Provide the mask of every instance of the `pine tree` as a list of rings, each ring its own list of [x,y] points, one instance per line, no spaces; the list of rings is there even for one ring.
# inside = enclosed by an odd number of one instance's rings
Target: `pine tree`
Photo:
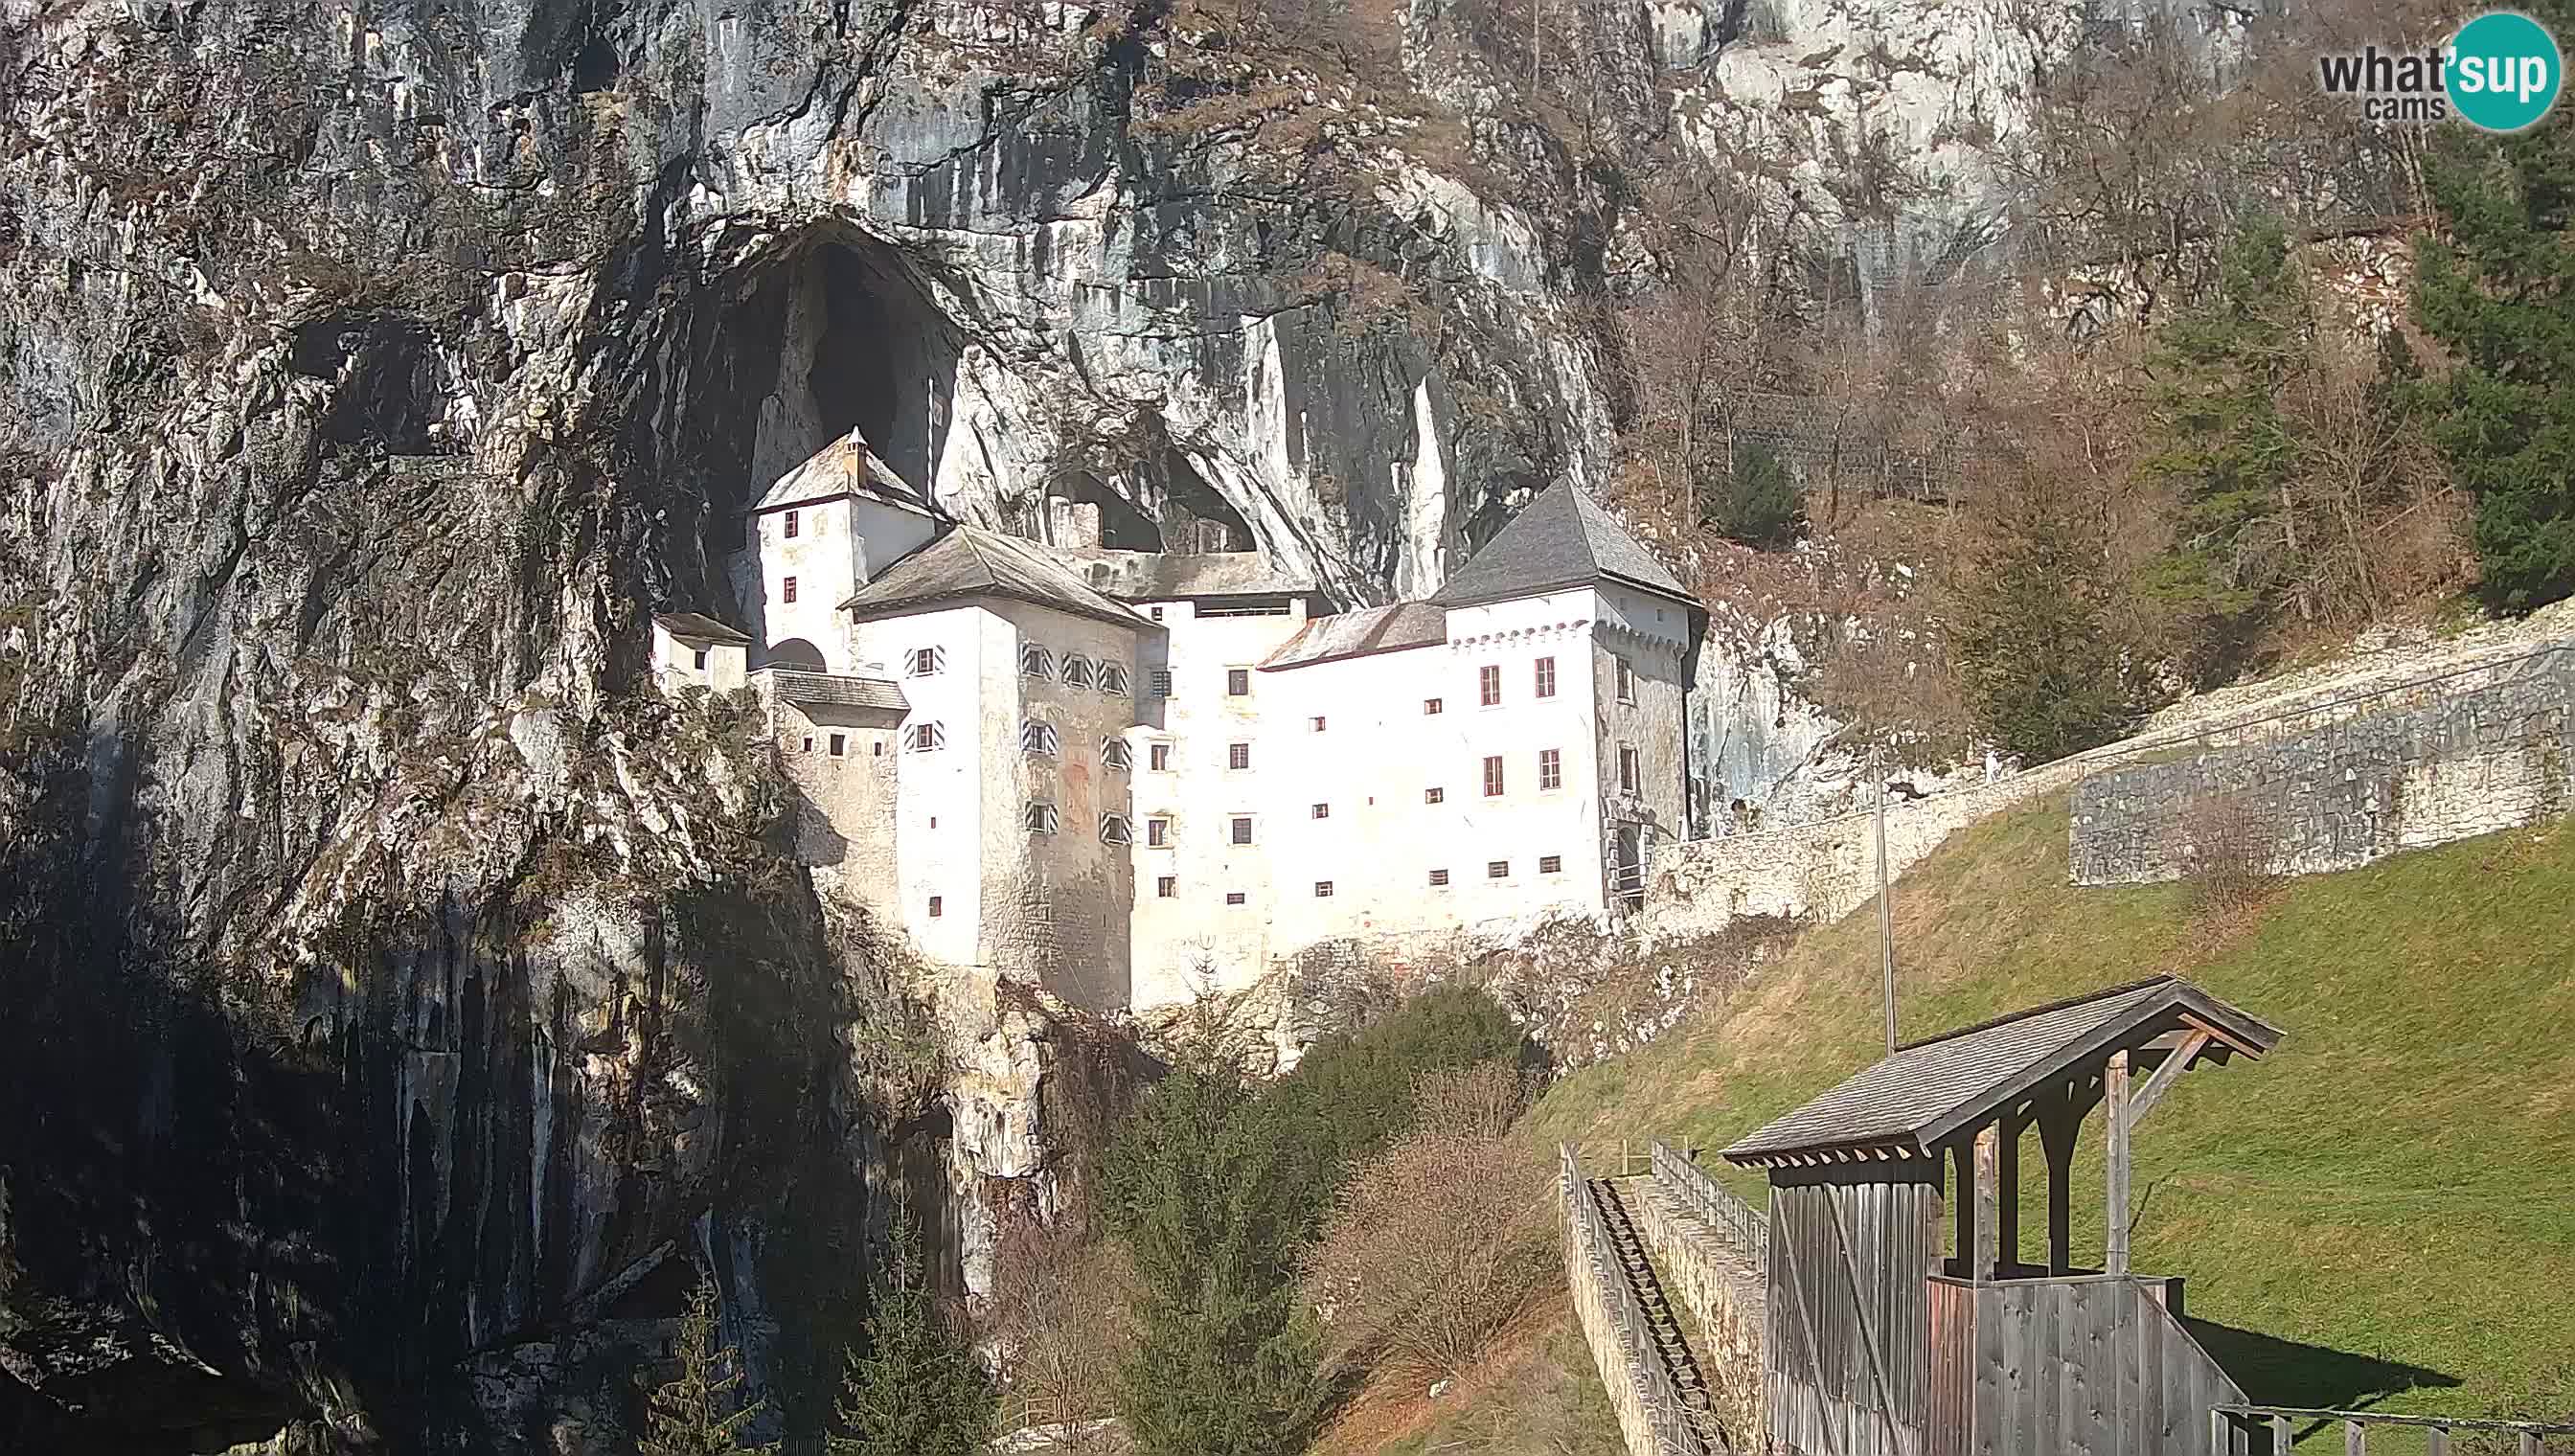
[[[2429,392],[2435,415],[2431,432],[2457,481],[2476,501],[2473,535],[2488,601],[2504,610],[2525,611],[2575,593],[2575,127],[2560,113],[2519,134],[2496,139],[2453,127],[2427,164],[2426,182],[2442,231],[2419,248],[2414,298],[2417,321],[2459,361]],[[2520,7],[2559,37],[2575,36],[2575,0],[2540,0]]]
[[[889,1253],[873,1292],[873,1306],[866,1328],[866,1354],[850,1354],[836,1414],[840,1431],[828,1441],[829,1456],[973,1456],[993,1438],[998,1422],[997,1392],[966,1337],[943,1316],[928,1288],[918,1225],[907,1203],[899,1200],[893,1215]]]
[[[2223,670],[2258,620],[2287,563],[2282,544],[2295,538],[2288,488],[2299,459],[2298,441],[2279,404],[2283,382],[2299,364],[2311,334],[2305,288],[2289,257],[2286,233],[2275,221],[2249,225],[2221,249],[2218,288],[2210,299],[2176,316],[2159,331],[2150,364],[2156,383],[2153,425],[2158,447],[2144,465],[2147,474],[2173,485],[2182,500],[2180,540],[2148,574],[2145,587],[2175,612],[2183,631],[2184,656],[2193,675],[2205,679]]]
[[[2049,760],[2114,738],[2131,724],[2142,706],[2142,685],[2132,659],[2114,639],[2111,607],[2103,585],[2099,532],[2062,493],[2044,481],[2032,481],[2026,491],[1999,503],[1989,540],[1968,563],[1952,642],[1966,696],[1980,730],[1988,739],[2034,761]]]
[[[735,1410],[733,1393],[743,1379],[738,1371],[719,1374],[731,1363],[731,1353],[718,1343],[716,1290],[712,1279],[703,1277],[692,1294],[683,1322],[678,1352],[682,1373],[653,1392],[639,1456],[729,1456],[755,1449],[741,1444],[737,1432],[758,1412],[756,1404]]]
[[[1110,1219],[1135,1259],[1141,1289],[1135,1314],[1138,1341],[1120,1376],[1119,1406],[1138,1449],[1147,1456],[1290,1456],[1305,1449],[1322,1404],[1318,1334],[1294,1287],[1293,1268],[1313,1211],[1316,1178],[1309,1134],[1295,1124],[1293,1099],[1262,1095],[1234,1069],[1185,1062],[1151,1092],[1114,1146],[1106,1175]]]

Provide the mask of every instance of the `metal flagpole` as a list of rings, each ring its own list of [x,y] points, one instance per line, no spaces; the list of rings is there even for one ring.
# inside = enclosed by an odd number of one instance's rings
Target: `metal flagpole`
[[[1873,752],[1871,758],[1875,788],[1876,889],[1880,938],[1886,1046],[1890,1056],[1897,1047],[1897,1028],[1894,971],[1891,932],[1891,914],[1888,897],[1884,809],[1885,781],[1882,762],[1878,753]]]

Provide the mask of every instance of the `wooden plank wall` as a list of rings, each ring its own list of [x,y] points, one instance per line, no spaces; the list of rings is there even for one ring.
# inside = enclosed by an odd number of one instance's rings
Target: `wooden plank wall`
[[[2140,1281],[2108,1278],[2039,1279],[1973,1284],[1937,1276],[1927,1281],[1934,1336],[1943,1343],[1928,1355],[1935,1382],[1928,1456],[2194,1456],[2204,1448],[2210,1406],[2241,1401],[2239,1389]]]
[[[1791,1450],[1822,1456],[1922,1456],[1929,1377],[1925,1277],[1939,1262],[1940,1189],[1935,1182],[1886,1181],[1882,1163],[1875,1181],[1777,1181],[1772,1190],[1764,1391],[1771,1437]]]

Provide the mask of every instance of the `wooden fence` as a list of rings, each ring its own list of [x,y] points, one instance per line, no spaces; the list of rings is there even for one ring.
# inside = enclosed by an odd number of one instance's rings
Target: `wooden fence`
[[[1975,1282],[1934,1275],[1930,1285],[1930,1372],[1926,1456],[1980,1456],[1984,1453],[2088,1452],[2096,1456],[2176,1456],[2199,1446],[2211,1409],[2244,1401],[2244,1394],[2151,1291],[2157,1281],[2111,1274]]]
[[[1590,1268],[1568,1270],[1570,1277],[1592,1279],[1599,1290],[1629,1371],[1641,1388],[1638,1394],[1655,1450],[1663,1456],[1715,1456],[1697,1433],[1664,1364],[1637,1294],[1618,1262],[1592,1188],[1583,1175],[1573,1145],[1559,1144],[1560,1192],[1573,1239]],[[1621,1143],[1620,1175],[1624,1175],[1628,1157]]]
[[[2427,1456],[2449,1456],[2451,1434],[2459,1431],[2517,1437],[2518,1456],[2543,1456],[2554,1443],[2562,1449],[2575,1449],[2575,1425],[2406,1415],[2358,1411],[2219,1403],[2210,1412],[2209,1456],[2254,1456],[2263,1451],[2286,1456],[2299,1426],[2342,1424],[2346,1456],[2367,1456],[2369,1429],[2374,1426],[2422,1430]],[[2550,1437],[2564,1438],[2561,1444],[2548,1441]]]
[[[1769,1224],[1767,1213],[1755,1208],[1720,1185],[1695,1160],[1658,1139],[1651,1144],[1650,1168],[1658,1185],[1681,1202],[1710,1228],[1731,1239],[1757,1270],[1767,1271]]]

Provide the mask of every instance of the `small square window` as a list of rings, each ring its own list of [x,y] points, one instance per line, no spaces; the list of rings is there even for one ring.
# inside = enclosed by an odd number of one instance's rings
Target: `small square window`
[[[1320,733],[1326,730],[1327,719],[1323,716],[1315,716],[1310,719],[1310,731]]]
[[[788,604],[793,604],[799,601],[798,579],[792,575],[783,579],[782,590],[782,602]]]
[[[815,750],[816,740],[813,734],[805,734],[802,739],[802,751],[809,753]]]
[[[1231,819],[1230,832],[1232,844],[1247,845],[1253,843],[1253,819],[1248,816],[1237,816]]]
[[[1430,698],[1423,701],[1422,711],[1425,716],[1435,716],[1441,714],[1443,710],[1442,700],[1438,698]]]
[[[1031,802],[1025,810],[1025,826],[1030,832],[1051,833],[1056,831],[1059,825],[1058,811],[1054,804],[1043,802]]]
[[[1539,751],[1539,786],[1542,791],[1560,788],[1561,782],[1560,749],[1549,748]]]
[[[1486,707],[1496,706],[1501,702],[1500,670],[1498,666],[1487,665],[1479,668],[1479,705]]]
[[[1170,898],[1177,896],[1177,876],[1158,876],[1156,884],[1158,898]]]
[[[1428,870],[1428,884],[1434,887],[1445,887],[1449,882],[1449,871],[1443,868]]]
[[[710,652],[704,648],[693,651],[693,665],[696,670],[703,671],[708,670],[710,659]]]
[[[847,739],[845,733],[835,732],[829,735],[829,752],[832,757],[846,756]]]
[[[1170,771],[1172,764],[1172,744],[1164,742],[1157,742],[1150,745],[1150,765],[1153,771]]]
[[[885,745],[884,740],[880,739],[874,741],[872,745],[873,749],[873,756],[883,756],[885,751]]]
[[[1150,608],[1150,619],[1158,622],[1165,620],[1165,608],[1158,605]]]
[[[1323,819],[1329,817],[1329,804],[1324,802],[1317,802],[1310,805],[1310,817],[1314,819]]]
[[[1099,836],[1103,842],[1115,845],[1131,845],[1133,840],[1131,822],[1126,815],[1112,812],[1104,812],[1100,817]]]
[[[1425,803],[1435,804],[1444,801],[1444,789],[1440,787],[1430,787],[1425,789],[1424,798]]]
[[[943,917],[944,907],[943,896],[931,895],[928,901],[928,916],[934,918]]]
[[[1246,904],[1247,899],[1246,893],[1241,891],[1231,891],[1226,894],[1225,901],[1228,906],[1240,906]]]
[[[1173,674],[1168,670],[1155,670],[1151,677],[1152,691],[1154,696],[1167,699],[1172,696],[1173,682]]]
[[[1550,656],[1536,659],[1534,675],[1534,696],[1539,699],[1548,699],[1554,697],[1556,692],[1556,674],[1554,658]]]
[[[1148,821],[1148,845],[1154,847],[1166,847],[1172,842],[1171,837],[1172,820],[1167,817],[1153,817]]]
[[[1496,860],[1487,862],[1486,872],[1489,879],[1498,879],[1507,877],[1509,870],[1508,860]]]
[[[1229,743],[1229,768],[1235,770],[1244,770],[1250,768],[1251,754],[1251,744],[1244,742]]]
[[[907,675],[915,678],[933,676],[944,673],[946,665],[946,655],[944,647],[931,647],[912,650],[906,654]]]
[[[791,510],[785,513],[783,534],[786,539],[797,539],[800,535],[800,515],[798,511]]]
[[[1248,669],[1229,669],[1228,674],[1228,695],[1234,697],[1248,696],[1250,692],[1250,674]]]
[[[1315,881],[1313,893],[1315,897],[1331,897],[1333,893],[1333,881]]]
[[[1543,874],[1555,874],[1561,872],[1562,865],[1560,856],[1550,855],[1539,858],[1539,871]]]
[[[1500,796],[1504,791],[1504,780],[1503,759],[1497,755],[1490,755],[1483,758],[1482,771],[1483,792],[1485,796]]]

